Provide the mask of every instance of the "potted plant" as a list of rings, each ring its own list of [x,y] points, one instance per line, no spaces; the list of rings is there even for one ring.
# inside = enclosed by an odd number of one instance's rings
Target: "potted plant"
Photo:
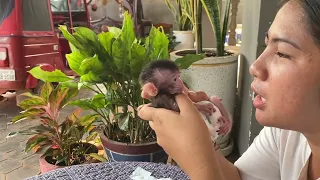
[[[230,8],[230,0],[226,1],[224,17],[222,18],[220,14],[220,9],[219,0],[190,0],[190,3],[194,5],[191,19],[194,19],[194,29],[196,40],[196,48],[179,50],[171,53],[169,57],[173,60],[183,57],[188,54],[204,54],[205,58],[192,64],[188,69],[182,71],[182,78],[192,90],[201,90],[206,92],[210,95],[215,95],[221,97],[225,106],[231,117],[234,111],[236,92],[238,57],[238,53],[228,50],[226,50],[225,41],[228,29],[229,14]],[[202,48],[201,19],[202,9],[205,10],[211,24],[213,32],[215,36],[216,48]],[[233,146],[233,140],[229,138],[230,134],[223,137],[221,135],[217,140],[217,144],[219,144],[223,153],[225,156],[231,153]]]
[[[39,95],[33,95],[29,92],[21,95],[27,97],[19,105],[23,110],[20,114],[13,118],[12,123],[16,123],[23,120],[35,121],[39,120],[40,124],[25,130],[9,133],[8,138],[12,137],[18,134],[27,135],[32,135],[26,143],[25,150],[27,152],[31,151],[43,153],[39,160],[41,173],[45,173],[52,170],[63,167],[68,166],[92,162],[96,162],[97,159],[102,160],[104,159],[98,155],[98,147],[88,142],[92,140],[98,135],[94,130],[95,126],[93,124],[97,116],[91,115],[80,117],[81,109],[77,109],[64,119],[60,119],[60,114],[62,109],[71,99],[77,95],[78,89],[73,87],[73,89],[59,85],[53,89],[52,85],[47,81],[41,88]]]
[[[173,35],[175,38],[177,42],[181,42],[175,48],[175,50],[185,49],[189,49],[194,47],[194,43],[193,24],[193,19],[189,18],[192,12],[192,5],[189,3],[192,1],[186,0],[175,0],[177,8],[170,2],[173,0],[165,0],[165,2],[167,6],[171,11],[175,19],[176,26],[177,24],[176,30],[173,31]]]
[[[79,76],[79,80],[68,77],[60,71],[56,70],[51,72],[45,71],[38,67],[31,68],[30,72],[35,78],[51,82],[58,82],[67,86],[82,88],[86,87],[96,93],[93,97],[75,100],[67,103],[94,112],[91,116],[99,116],[96,122],[101,124],[100,137],[106,153],[110,161],[151,161],[153,162],[166,161],[167,155],[164,151],[156,142],[156,137],[154,132],[146,121],[141,120],[137,115],[137,108],[146,102],[141,97],[141,88],[139,82],[139,76],[142,69],[148,62],[160,59],[169,59],[169,54],[168,50],[169,42],[167,35],[159,28],[152,27],[148,36],[142,41],[136,36],[132,19],[128,12],[125,11],[122,30],[115,27],[109,27],[109,32],[103,32],[97,35],[91,30],[85,27],[80,27],[74,28],[74,33],[70,34],[62,25],[60,28],[64,36],[69,42],[72,50],[71,54],[66,55],[69,64],[72,70],[76,72]],[[200,55],[190,55],[175,61],[181,68],[187,68],[190,64],[202,58]]]

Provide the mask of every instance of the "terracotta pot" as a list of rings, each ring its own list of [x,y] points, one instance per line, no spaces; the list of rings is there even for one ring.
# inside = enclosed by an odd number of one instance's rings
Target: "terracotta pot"
[[[130,144],[118,142],[109,139],[105,136],[103,132],[102,133],[101,131],[100,136],[105,152],[108,157],[109,161],[130,161],[151,162],[161,162],[165,163],[167,160],[168,156],[164,150],[155,142],[136,144]]]
[[[63,168],[67,166],[64,166],[56,165],[49,163],[51,158],[51,156],[41,156],[39,160],[40,166],[40,170],[41,174],[47,173],[48,172],[59,168]],[[82,143],[84,144],[90,146],[88,145],[92,146],[89,152],[90,153],[98,153],[98,149],[95,145],[88,143]],[[93,161],[87,162],[84,163],[95,163],[99,161],[91,160]],[[74,145],[70,145],[73,147],[74,147],[75,143]]]
[[[60,168],[67,167],[65,166],[60,166],[54,165],[48,162],[48,160],[46,160],[50,157],[47,157],[41,156],[39,161],[40,163],[40,170],[41,174],[43,174],[50,171]]]

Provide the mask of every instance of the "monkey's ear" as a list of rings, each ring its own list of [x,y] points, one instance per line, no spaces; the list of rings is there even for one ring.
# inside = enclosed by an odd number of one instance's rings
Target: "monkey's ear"
[[[158,90],[153,83],[150,82],[146,84],[142,87],[142,97],[148,99],[151,97],[156,96],[158,94]]]

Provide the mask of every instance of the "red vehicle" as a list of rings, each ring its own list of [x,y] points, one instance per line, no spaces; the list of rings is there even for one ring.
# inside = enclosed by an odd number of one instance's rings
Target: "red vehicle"
[[[50,70],[58,69],[69,75],[75,75],[68,66],[65,56],[66,53],[70,53],[70,49],[67,40],[61,36],[61,34],[57,28],[62,24],[66,25],[70,29],[76,26],[85,26],[90,27],[90,23],[86,0],[0,0],[0,95],[8,91],[16,91],[37,88],[38,80],[31,76],[27,71],[36,66],[40,66],[45,70],[52,71]]]

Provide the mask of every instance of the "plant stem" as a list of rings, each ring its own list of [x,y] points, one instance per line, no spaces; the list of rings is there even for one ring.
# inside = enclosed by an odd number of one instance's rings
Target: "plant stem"
[[[195,24],[195,34],[196,50],[196,54],[201,54],[202,52],[202,20],[202,5],[200,1],[201,0],[194,0],[194,6]]]

